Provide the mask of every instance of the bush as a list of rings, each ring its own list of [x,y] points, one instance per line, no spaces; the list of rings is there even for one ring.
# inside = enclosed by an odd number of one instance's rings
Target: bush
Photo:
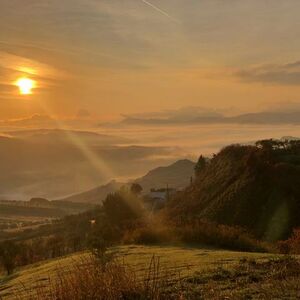
[[[156,244],[173,243],[178,241],[179,240],[175,238],[175,236],[174,232],[171,227],[165,226],[156,226],[154,224],[148,225],[138,228],[137,228],[131,231],[127,231],[124,235],[123,240],[124,243],[129,244],[133,243],[142,244]]]
[[[279,252],[283,254],[300,254],[300,228],[296,228],[298,229],[294,229],[293,232],[292,236],[287,240],[283,241],[279,241],[277,245]]]
[[[18,264],[18,257],[20,253],[20,247],[15,243],[11,241],[5,241],[0,244],[0,262],[7,273],[7,275],[10,275]]]
[[[187,241],[192,242],[204,243],[212,245],[229,249],[243,251],[260,252],[264,252],[268,250],[266,245],[259,241],[254,238],[244,230],[240,228],[223,225],[216,224],[203,222],[198,222],[195,224],[184,226],[182,234]]]
[[[271,250],[271,246],[268,244],[257,240],[244,230],[240,228],[217,224],[199,220],[191,221],[179,224],[165,222],[161,219],[157,218],[155,220],[133,230],[128,231],[123,235],[123,243],[153,244],[174,243],[201,244],[209,245],[233,250],[255,252],[265,252]]]
[[[188,243],[201,244],[205,244],[228,249],[241,251],[258,252],[265,252],[270,250],[268,245],[262,242],[257,240],[249,234],[244,230],[238,227],[235,227],[206,222],[207,221],[195,220],[176,227],[176,236],[184,242]]]

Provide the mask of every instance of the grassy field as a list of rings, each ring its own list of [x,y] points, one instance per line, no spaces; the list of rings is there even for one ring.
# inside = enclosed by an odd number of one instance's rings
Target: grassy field
[[[245,253],[201,248],[161,246],[142,246],[133,245],[129,246],[124,246],[113,249],[122,261],[134,268],[138,272],[142,273],[148,268],[151,258],[154,256],[159,260],[160,268],[165,271],[172,272],[177,272],[182,279],[187,279],[196,278],[201,274],[217,273],[221,270],[230,270],[241,261],[246,260],[257,261],[255,262],[262,263],[274,258],[274,255],[257,253]],[[61,258],[43,262],[17,270],[12,276],[8,277],[2,276],[0,283],[0,299],[15,299],[14,295],[20,296],[24,288],[31,290],[40,286],[49,279],[53,279],[58,270],[66,268],[71,264],[82,260],[86,253],[80,253]]]

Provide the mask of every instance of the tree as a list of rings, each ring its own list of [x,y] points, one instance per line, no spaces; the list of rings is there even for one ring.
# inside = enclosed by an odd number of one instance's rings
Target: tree
[[[282,142],[271,139],[267,139],[263,140],[260,140],[255,143],[255,145],[259,148],[261,148],[265,150],[270,152],[276,149],[279,149],[281,145],[281,143]]]
[[[48,238],[46,244],[46,248],[49,252],[50,258],[53,258],[61,256],[64,254],[65,254],[65,244],[66,242],[63,236],[58,234]]]
[[[11,241],[5,241],[0,244],[0,260],[8,275],[12,274],[17,264],[17,259],[20,252],[20,250],[19,246]]]
[[[48,206],[50,205],[50,201],[46,199],[42,198],[31,198],[29,202],[30,202],[30,204],[38,206]]]
[[[198,177],[201,172],[205,169],[207,162],[206,164],[206,160],[203,155],[200,155],[200,156],[196,164],[194,169],[195,171],[195,176]]]
[[[114,252],[108,252],[109,246],[110,246],[109,242],[104,239],[101,235],[97,234],[98,235],[93,235],[89,238],[88,242],[88,246],[91,252],[100,264],[101,267],[105,269],[106,266],[113,260],[114,256]]]
[[[137,183],[133,183],[130,188],[130,190],[135,196],[136,194],[136,196],[141,194],[143,190],[143,189],[141,185]]]
[[[143,206],[140,199],[133,194],[128,192],[119,192],[121,191],[108,195],[106,199],[103,203],[103,210],[106,216],[111,223],[118,226],[121,226],[127,223],[129,223],[137,219],[142,216],[143,212]]]

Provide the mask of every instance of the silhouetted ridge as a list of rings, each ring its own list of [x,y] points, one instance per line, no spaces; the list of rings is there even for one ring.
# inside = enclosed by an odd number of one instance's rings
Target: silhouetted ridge
[[[184,160],[179,160],[168,166],[159,167],[154,169],[150,171],[144,176],[135,180],[134,182],[139,183],[143,187],[144,191],[148,191],[152,188],[161,188],[167,185],[173,188],[180,189],[185,188],[189,184],[191,176],[192,176],[194,171],[195,163],[187,159],[182,159]]]

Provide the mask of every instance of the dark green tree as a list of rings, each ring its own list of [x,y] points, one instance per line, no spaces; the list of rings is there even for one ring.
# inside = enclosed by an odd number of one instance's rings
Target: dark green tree
[[[121,191],[108,195],[106,199],[103,203],[103,210],[105,214],[108,219],[113,225],[122,226],[127,223],[129,223],[137,219],[142,216],[143,212],[143,207],[140,199],[133,194],[128,192],[119,192]]]
[[[263,140],[260,140],[255,143],[256,146],[265,150],[266,151],[270,151],[270,152],[276,149],[279,149],[281,145],[281,143],[282,142],[271,139],[267,139]]]
[[[5,241],[0,244],[0,261],[1,263],[5,269],[8,275],[12,274],[14,270],[17,265],[18,255],[20,254],[20,250],[19,246],[15,243],[11,241]]]
[[[130,188],[131,193],[132,193],[137,196],[138,195],[140,195],[142,193],[143,189],[141,185],[137,183],[133,183]]]
[[[200,174],[205,168],[207,163],[205,157],[202,155],[201,154],[196,164],[194,169],[195,171],[195,175],[197,178]]]

